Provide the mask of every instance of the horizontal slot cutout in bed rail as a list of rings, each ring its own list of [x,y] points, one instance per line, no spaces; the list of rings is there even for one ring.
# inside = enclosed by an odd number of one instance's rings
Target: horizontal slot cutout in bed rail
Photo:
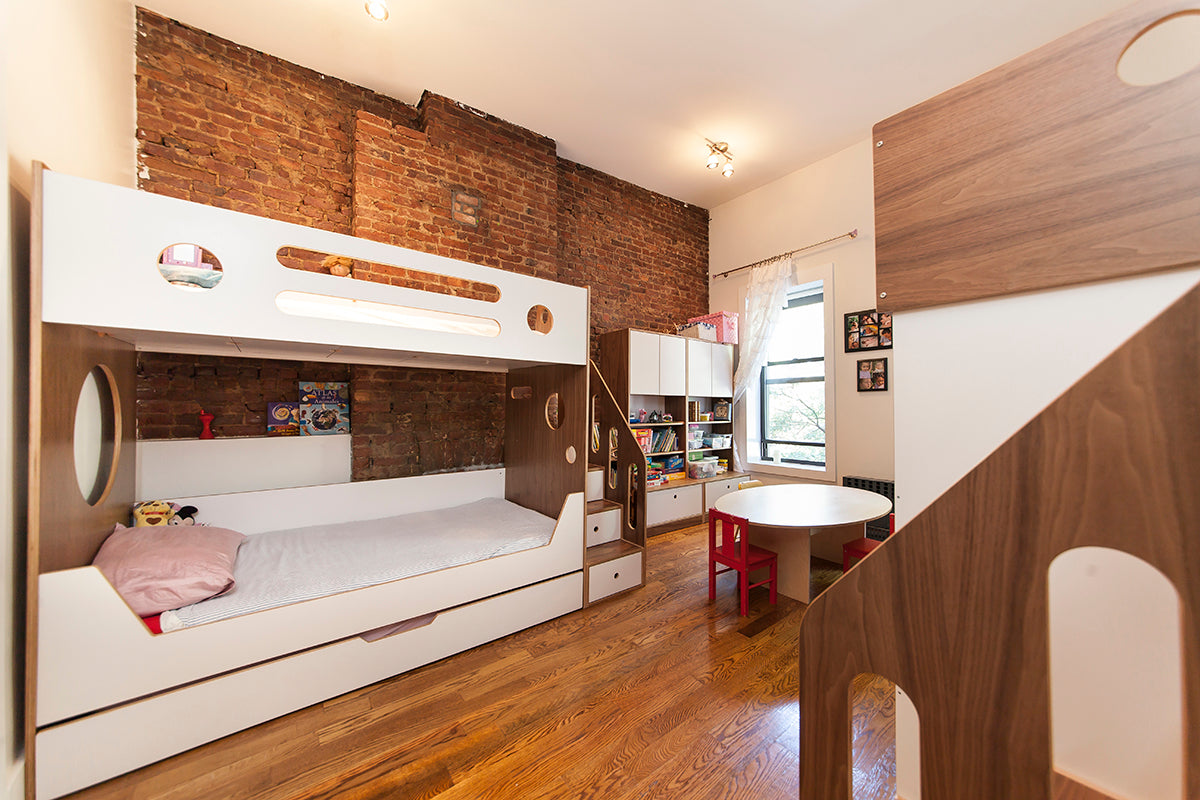
[[[369,643],[375,642],[391,636],[425,627],[433,623],[438,616],[440,612],[431,612],[360,633],[358,637]]]
[[[280,264],[286,268],[353,278],[405,288],[493,303],[499,302],[501,294],[499,288],[493,284],[396,265],[388,264],[310,250],[292,246],[284,246],[277,250],[276,257]]]
[[[277,294],[275,302],[278,309],[290,315],[338,321],[343,321],[487,337],[499,336],[501,329],[498,321],[490,318],[442,311],[311,293],[287,290]]]

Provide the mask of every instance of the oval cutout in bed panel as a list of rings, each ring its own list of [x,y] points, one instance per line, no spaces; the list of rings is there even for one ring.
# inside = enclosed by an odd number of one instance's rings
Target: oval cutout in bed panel
[[[557,430],[561,427],[560,404],[559,394],[556,392],[549,395],[546,400],[545,407],[545,417],[547,424],[551,430]]]
[[[211,289],[219,283],[223,276],[223,268],[219,260],[211,251],[192,243],[178,243],[167,246],[160,252],[157,263],[157,270],[167,282],[184,290],[199,291]]]
[[[532,387],[528,386],[516,386],[511,389],[510,393],[511,399],[522,400],[530,399],[533,395]]]
[[[275,300],[278,310],[294,316],[450,333],[495,337],[500,334],[500,324],[494,319],[456,313],[287,290],[277,295]]]
[[[75,472],[81,496],[91,506],[96,506],[107,496],[115,476],[120,442],[120,423],[116,411],[119,407],[118,392],[114,376],[106,366],[96,366],[87,374],[80,389],[77,401],[73,437]]]
[[[565,454],[565,458],[568,464],[574,464],[577,458],[577,452],[574,446],[572,444],[566,448]]]
[[[1118,77],[1126,84],[1140,87],[1157,85],[1181,76],[1200,65],[1200,10],[1186,10],[1159,20],[1139,34],[1126,48],[1118,60],[1116,67]]]
[[[405,288],[495,303],[500,300],[499,288],[492,284],[411,268],[320,252],[292,246],[285,246],[277,249],[276,256],[279,263],[286,268],[353,278]]]
[[[549,333],[553,327],[553,316],[549,309],[544,305],[538,304],[530,308],[527,317],[527,324],[532,331],[538,334],[544,335]]]

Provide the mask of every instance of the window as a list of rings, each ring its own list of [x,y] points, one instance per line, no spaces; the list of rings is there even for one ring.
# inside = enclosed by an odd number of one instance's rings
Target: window
[[[765,461],[822,469],[826,468],[826,415],[825,322],[824,281],[817,280],[789,291],[787,304],[781,313],[767,350],[767,362],[760,373],[760,457]]]

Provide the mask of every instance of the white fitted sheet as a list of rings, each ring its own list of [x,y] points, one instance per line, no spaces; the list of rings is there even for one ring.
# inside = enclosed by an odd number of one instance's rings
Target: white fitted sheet
[[[162,631],[171,631],[500,556],[549,544],[557,520],[502,499],[487,498],[464,505],[373,520],[339,523],[251,535],[241,547],[234,568],[235,586],[229,593],[161,614]]]

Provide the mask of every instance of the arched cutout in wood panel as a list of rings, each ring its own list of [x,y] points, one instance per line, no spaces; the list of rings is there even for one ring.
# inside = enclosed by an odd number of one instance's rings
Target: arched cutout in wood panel
[[[167,282],[176,287],[190,291],[202,291],[214,288],[223,279],[223,268],[218,258],[209,250],[193,243],[178,243],[167,246],[160,252],[157,262],[158,271]]]
[[[628,494],[626,506],[627,510],[626,519],[626,523],[628,528],[633,531],[637,531],[638,520],[640,512],[638,497],[638,489],[639,465],[635,464],[630,464],[628,477],[627,488]]]
[[[897,796],[909,800],[919,800],[919,722],[914,705],[898,686],[887,678],[871,673],[861,673],[851,681],[848,692],[848,712],[850,716],[850,761],[851,767],[850,800],[896,800]],[[909,791],[902,795],[898,793],[900,773],[901,750],[907,748],[904,757]]]
[[[608,483],[610,488],[617,489],[619,461],[618,463],[618,447],[619,441],[617,428],[610,426],[609,433]]]
[[[1183,796],[1183,662],[1181,646],[1181,598],[1170,580],[1147,562],[1119,550],[1102,547],[1078,547],[1062,553],[1048,566],[1052,758],[1055,771],[1089,786],[1129,800],[1180,800]]]
[[[97,506],[106,498],[112,486],[120,453],[121,421],[119,413],[120,399],[115,377],[107,366],[99,365],[88,372],[79,390],[74,421],[73,442],[75,474],[81,495],[90,506]]]
[[[598,403],[600,397],[594,393],[591,398],[591,404],[590,413],[591,422],[590,445],[592,453],[599,453],[600,449],[600,429],[601,427],[598,414],[599,410]]]

